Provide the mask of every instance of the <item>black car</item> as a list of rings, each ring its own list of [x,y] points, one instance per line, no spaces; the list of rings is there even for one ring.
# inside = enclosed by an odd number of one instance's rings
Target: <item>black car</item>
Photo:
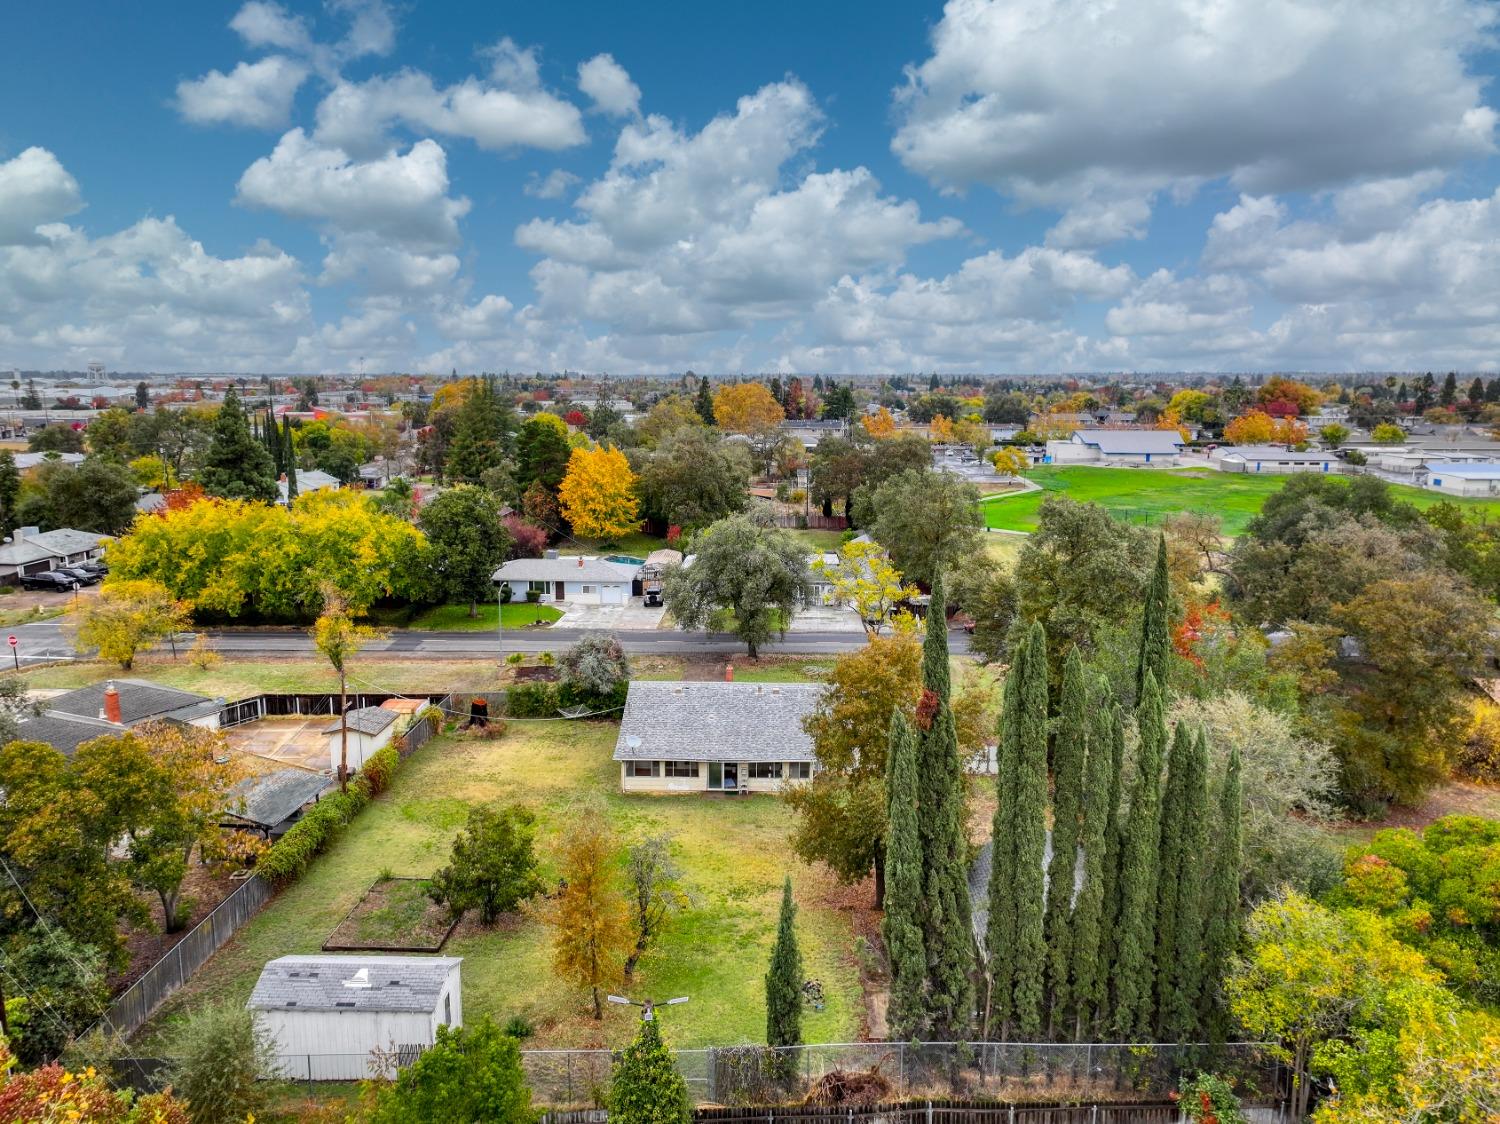
[[[66,569],[73,570],[81,570],[97,576],[101,579],[109,573],[107,565],[101,561],[95,560],[86,560],[81,562],[69,565]]]
[[[24,575],[22,585],[27,590],[66,591],[78,590],[84,583],[76,576],[60,571],[43,571]]]
[[[83,585],[92,585],[102,581],[103,575],[94,572],[79,566],[65,566],[57,568],[56,572],[72,576]]]

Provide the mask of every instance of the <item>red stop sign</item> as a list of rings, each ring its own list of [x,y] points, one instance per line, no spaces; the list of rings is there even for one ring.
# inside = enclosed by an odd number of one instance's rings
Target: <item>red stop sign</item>
[[[14,635],[9,635],[7,639],[9,645],[14,648],[18,643],[18,638]]]

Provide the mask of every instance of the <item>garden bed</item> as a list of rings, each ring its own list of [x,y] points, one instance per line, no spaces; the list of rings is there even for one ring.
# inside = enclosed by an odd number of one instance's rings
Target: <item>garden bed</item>
[[[455,925],[444,906],[433,902],[427,895],[428,880],[417,878],[387,878],[373,884],[329,936],[321,948],[330,952],[400,952],[439,953]]]

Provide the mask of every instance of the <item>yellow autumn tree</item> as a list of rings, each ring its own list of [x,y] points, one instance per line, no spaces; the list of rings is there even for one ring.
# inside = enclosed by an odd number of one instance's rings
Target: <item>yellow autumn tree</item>
[[[994,451],[990,459],[999,473],[1012,476],[1020,476],[1030,465],[1029,459],[1024,450],[1014,446],[1004,446]]]
[[[954,422],[945,415],[939,414],[933,417],[929,425],[929,438],[932,442],[940,444],[952,444],[954,439]]]
[[[784,410],[765,385],[758,382],[724,384],[714,393],[713,410],[716,423],[727,432],[744,434],[753,437],[777,428],[785,418]]]
[[[131,670],[135,656],[189,626],[188,606],[174,598],[165,586],[155,580],[115,580],[102,587],[97,597],[84,601],[77,615],[76,635],[79,647],[98,650],[100,658],[117,662],[123,670]]]
[[[905,582],[880,545],[871,541],[852,541],[841,545],[834,563],[819,559],[812,564],[812,570],[830,583],[835,600],[856,610],[868,636],[878,637],[889,622],[897,604],[919,593],[916,586]]]
[[[577,534],[585,538],[600,540],[616,539],[630,533],[637,526],[639,501],[635,491],[636,478],[622,452],[611,445],[597,448],[575,448],[570,456],[567,471],[559,489],[559,500],[563,513]]]
[[[878,440],[894,436],[896,429],[894,420],[888,409],[882,405],[872,414],[867,414],[861,419],[861,423],[871,437]]]
[[[1271,416],[1260,410],[1251,410],[1234,419],[1225,427],[1224,434],[1226,441],[1236,445],[1263,444],[1270,442],[1274,434],[1275,423]]]
[[[594,1019],[602,1018],[601,992],[622,980],[625,960],[635,939],[630,923],[629,904],[619,882],[616,842],[601,812],[590,808],[574,819],[563,845],[560,866],[562,890],[539,908],[553,932],[553,968],[564,981],[590,991]]]

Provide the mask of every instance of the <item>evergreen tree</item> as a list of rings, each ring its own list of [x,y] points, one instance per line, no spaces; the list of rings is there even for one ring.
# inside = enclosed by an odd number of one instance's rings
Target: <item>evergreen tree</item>
[[[1065,659],[1060,696],[1059,717],[1052,756],[1054,777],[1052,855],[1047,871],[1045,929],[1048,954],[1048,977],[1050,990],[1049,1021],[1051,1030],[1067,1026],[1070,1006],[1069,981],[1072,963],[1070,944],[1073,933],[1073,900],[1084,791],[1083,784],[1088,726],[1087,699],[1082,661],[1075,645]]]
[[[985,945],[990,987],[986,1036],[994,1036],[998,1027],[1003,1038],[1015,1011],[1013,1003],[1016,967],[1017,909],[1014,874],[1016,805],[1021,737],[1021,702],[1030,652],[1029,640],[1019,643],[1004,683],[997,741],[996,807],[992,822],[992,841]]]
[[[17,508],[21,487],[21,478],[12,452],[8,450],[0,450],[0,534],[9,535],[19,523],[17,516]]]
[[[925,885],[923,917],[923,943],[928,965],[930,1031],[935,1040],[957,1041],[967,1037],[973,1013],[973,940],[966,868],[967,850],[963,777],[950,698],[949,654],[946,633],[946,603],[940,574],[933,579],[923,652],[923,690],[917,713],[917,752]]]
[[[1484,393],[1484,402],[1489,403],[1500,401],[1500,378],[1492,378],[1485,384]]]
[[[1202,973],[1199,1009],[1212,1041],[1221,1043],[1227,1036],[1228,1016],[1221,989],[1230,959],[1239,941],[1241,913],[1240,906],[1241,820],[1242,807],[1240,757],[1236,747],[1231,752],[1220,790],[1215,828],[1215,842],[1205,900]]]
[[[1121,900],[1120,885],[1123,859],[1125,824],[1120,813],[1124,782],[1123,768],[1125,741],[1124,717],[1119,703],[1111,699],[1109,749],[1111,764],[1109,776],[1108,811],[1105,832],[1106,836],[1104,898],[1102,917],[1103,929],[1100,940],[1101,1002],[1107,1002],[1111,991],[1112,969],[1118,954],[1118,927]]]
[[[882,932],[890,964],[891,986],[887,1020],[893,1040],[914,1040],[923,1036],[926,963],[919,918],[923,880],[919,818],[916,749],[912,729],[900,707],[892,708],[887,763],[887,827]]]
[[[795,929],[796,907],[793,900],[791,880],[788,875],[784,883],[777,939],[765,981],[767,1021],[767,1044],[772,1047],[801,1046],[802,964]]]
[[[1159,1020],[1165,1017],[1163,1001],[1170,987],[1176,949],[1178,901],[1185,863],[1183,849],[1186,818],[1189,814],[1187,784],[1190,760],[1194,752],[1194,740],[1185,723],[1179,723],[1174,732],[1168,757],[1164,794],[1161,803],[1159,840],[1156,851],[1158,869],[1155,926],[1155,966],[1153,975],[1157,988],[1157,1012]]]
[[[1153,991],[1154,925],[1156,908],[1157,846],[1159,842],[1162,756],[1167,738],[1161,694],[1153,672],[1147,672],[1137,715],[1139,742],[1137,764],[1121,858],[1120,897],[1116,957],[1113,971],[1115,1028],[1121,1042],[1146,1041],[1152,1025],[1151,1004]]]
[[[456,417],[454,431],[445,462],[445,475],[454,482],[479,484],[485,471],[495,467],[502,462],[509,437],[508,426],[511,414],[496,394],[493,376],[475,379]]]
[[[1457,390],[1457,381],[1455,372],[1450,371],[1446,376],[1442,385],[1439,397],[1440,404],[1445,407],[1452,406],[1456,400]]]
[[[284,467],[283,471],[287,478],[289,502],[298,495],[296,472],[297,466],[290,418],[284,418],[282,429],[282,450]]]
[[[1013,998],[1015,1035],[1020,1040],[1036,1041],[1042,1028],[1048,956],[1044,933],[1046,883],[1047,735],[1048,692],[1046,637],[1041,622],[1033,623],[1027,640],[1028,652],[1020,702],[1021,733],[1016,781],[1012,796],[1015,806],[1015,850],[1013,861],[1017,918]],[[1071,876],[1065,898],[1071,898]]]
[[[607,1100],[608,1118],[612,1124],[690,1124],[692,1112],[685,1082],[661,1036],[658,1022],[653,1019],[642,1023],[635,1039],[623,1052],[614,1068]]]
[[[1169,613],[1169,599],[1170,593],[1165,538],[1162,534],[1158,540],[1158,549],[1155,567],[1147,589],[1143,618],[1136,676],[1136,703],[1143,697],[1145,676],[1148,671],[1153,674],[1161,691],[1165,692],[1167,688],[1168,663],[1171,650]]]
[[[1483,380],[1476,376],[1471,383],[1468,393],[1468,401],[1475,403],[1483,403],[1485,390]]]
[[[1192,741],[1183,784],[1183,805],[1186,810],[1181,833],[1181,860],[1177,875],[1176,932],[1173,943],[1174,959],[1165,966],[1162,1011],[1163,1040],[1183,1042],[1195,1039],[1198,1026],[1198,1000],[1202,985],[1204,909],[1206,887],[1202,863],[1208,847],[1207,826],[1210,814],[1207,780],[1208,752],[1206,733],[1200,728]]]
[[[699,381],[695,401],[695,408],[701,420],[708,426],[714,426],[716,422],[709,385],[709,380],[707,376],[702,376]]]
[[[1083,786],[1084,802],[1081,838],[1083,854],[1082,878],[1072,917],[1070,995],[1075,1013],[1074,1036],[1077,1041],[1091,1035],[1097,1014],[1103,1010],[1107,991],[1107,966],[1103,941],[1104,912],[1110,868],[1107,860],[1112,826],[1111,791],[1117,786],[1112,750],[1114,716],[1106,681],[1100,680],[1090,702]]]
[[[271,459],[264,446],[253,438],[249,422],[234,390],[229,389],[213,423],[211,440],[196,479],[208,494],[225,498],[270,502],[277,497],[276,479]]]

